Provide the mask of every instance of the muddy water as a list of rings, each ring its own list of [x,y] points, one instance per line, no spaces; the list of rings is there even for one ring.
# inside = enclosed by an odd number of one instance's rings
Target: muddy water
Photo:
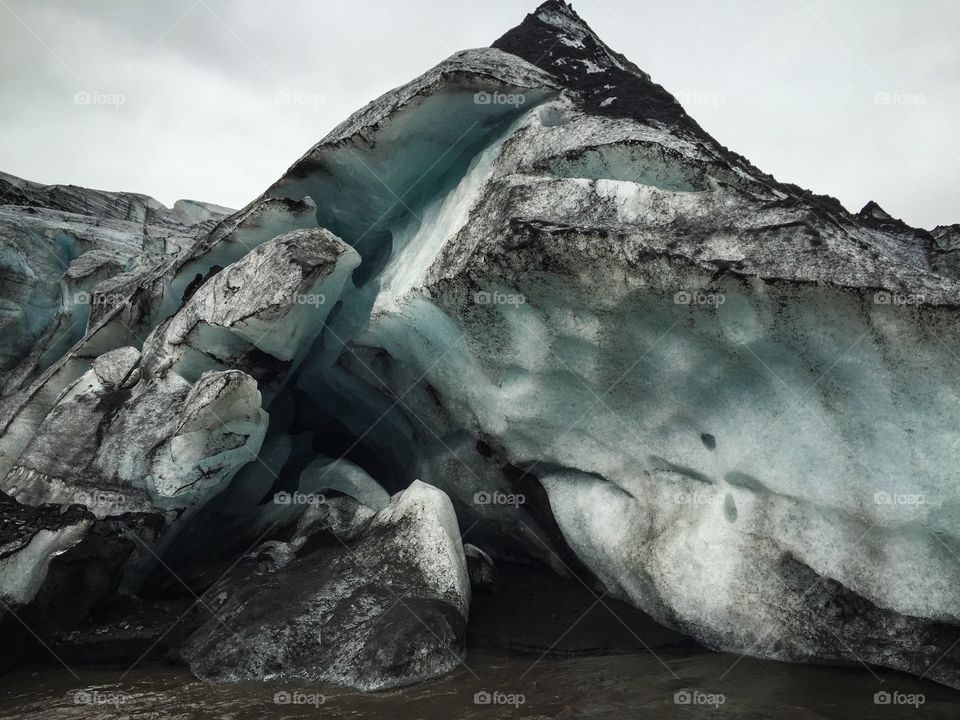
[[[828,719],[844,720],[960,718],[960,692],[881,669],[810,667],[737,658],[733,655],[659,651],[663,663],[649,654],[570,658],[502,657],[475,654],[468,657],[465,666],[443,680],[400,690],[366,695],[337,688],[261,683],[213,685],[195,681],[185,670],[167,665],[149,665],[137,668],[121,679],[125,669],[74,668],[79,681],[65,669],[24,670],[0,677],[0,718],[45,720],[63,718],[326,718],[384,718],[389,720],[511,718],[655,719],[659,718]]]

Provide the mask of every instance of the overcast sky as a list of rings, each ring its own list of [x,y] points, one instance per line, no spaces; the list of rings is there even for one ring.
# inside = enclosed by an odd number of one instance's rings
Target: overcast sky
[[[457,50],[488,45],[536,6],[536,0],[389,0],[373,1],[133,0],[0,0],[0,170],[32,180],[147,193],[168,205],[183,196],[239,208],[261,192],[314,143],[350,113],[388,89],[403,84]],[[778,178],[838,197],[852,211],[873,198],[894,215],[920,226],[960,222],[960,1],[940,0],[576,0],[574,8],[611,47],[624,53],[676,96],[709,133]],[[281,102],[296,95],[297,105]]]

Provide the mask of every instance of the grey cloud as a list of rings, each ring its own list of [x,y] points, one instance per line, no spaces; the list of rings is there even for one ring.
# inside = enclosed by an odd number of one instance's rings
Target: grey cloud
[[[327,131],[373,97],[408,80],[458,49],[487,45],[531,10],[536,1],[496,0],[481,4],[415,0],[263,3],[250,0],[175,0],[163,3],[141,2],[3,0],[0,11],[0,169],[34,180],[149,193],[168,204],[183,196],[239,207],[254,197]],[[574,6],[602,37],[687,103],[687,110],[721,141],[779,178],[836,196],[854,211],[870,198],[912,224],[925,226],[960,221],[957,193],[960,153],[960,46],[954,44],[960,16],[957,4],[876,0],[865,13],[862,3],[807,0],[800,2],[629,0],[580,0]],[[76,105],[72,96],[80,90],[123,95],[124,104]],[[283,91],[313,94],[318,102],[300,106],[277,105],[273,97]]]

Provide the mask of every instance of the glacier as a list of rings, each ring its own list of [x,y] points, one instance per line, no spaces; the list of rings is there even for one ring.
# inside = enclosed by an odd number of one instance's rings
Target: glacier
[[[960,688],[960,487],[952,463],[960,442],[959,226],[920,230],[895,219],[873,202],[855,214],[833,199],[778,181],[708,135],[664,88],[602,41],[565,2],[549,0],[489,48],[463,51],[358,111],[298,160],[258,198],[236,213],[197,202],[166,208],[141,197],[47,190],[3,175],[18,193],[0,211],[4,338],[0,489],[14,509],[82,505],[92,514],[76,525],[43,528],[0,565],[0,592],[11,607],[28,609],[55,552],[116,518],[153,517],[160,529],[125,559],[114,592],[147,593],[170,568],[205,592],[216,577],[236,637],[211,619],[181,651],[200,677],[325,679],[367,689],[400,685],[451,671],[462,654],[470,600],[467,560],[526,563],[582,579],[709,648],[786,661],[882,665]],[[405,579],[380,570],[386,587],[420,598],[443,631],[434,637],[404,617],[403,644],[375,652],[392,598],[366,581],[368,568],[390,567],[394,554],[414,568]],[[351,601],[365,608],[343,621],[361,629],[342,657],[301,636],[319,615],[347,613]],[[253,550],[250,562],[233,569],[227,558]]]

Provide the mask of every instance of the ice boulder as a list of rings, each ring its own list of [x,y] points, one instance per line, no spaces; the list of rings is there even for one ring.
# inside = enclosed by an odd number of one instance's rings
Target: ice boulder
[[[259,246],[203,283],[172,318],[161,325],[145,342],[144,355],[150,372],[161,373],[171,369],[191,380],[208,370],[244,367],[264,378],[275,378],[282,369],[298,363],[324,325],[325,319],[339,297],[344,283],[360,260],[349,246],[326,230],[296,230],[279,236]]]
[[[213,596],[226,598],[213,618],[192,636],[182,653],[194,673],[203,678],[217,680],[272,679],[303,682],[329,682],[369,690],[385,689],[435,677],[455,669],[463,657],[470,588],[456,517],[449,500],[441,491],[416,481],[370,520],[366,530],[349,544],[334,541],[299,556],[276,572],[263,572],[254,579],[250,568],[225,582],[223,591],[216,589]]]
[[[238,469],[255,458],[266,431],[267,421],[255,380],[235,370],[203,374],[193,386],[174,373],[146,380],[140,375],[139,354],[134,348],[121,348],[98,358],[91,369],[65,391],[0,484],[5,492],[27,504],[59,503],[87,505],[98,517],[156,510],[183,510],[196,505],[222,489]]]
[[[52,560],[80,542],[87,534],[93,524],[94,517],[77,504],[63,510],[55,506],[26,507],[0,493],[0,578],[0,618],[10,612],[27,605],[34,599],[44,583]],[[4,623],[11,622],[4,617]]]

